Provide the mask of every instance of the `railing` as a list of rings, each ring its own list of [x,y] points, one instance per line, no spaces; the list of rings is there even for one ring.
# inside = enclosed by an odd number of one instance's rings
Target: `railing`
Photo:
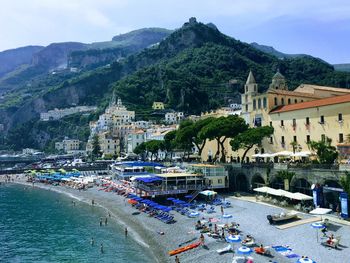
[[[322,169],[335,170],[339,170],[339,165],[337,164],[319,164],[301,163],[288,163],[288,168],[292,168],[305,169]]]
[[[148,186],[143,184],[139,184],[135,187],[145,191],[160,191],[179,190],[201,190],[206,186],[202,185],[186,185],[170,186],[164,187],[166,186]]]
[[[274,164],[275,163],[268,162],[270,163],[266,163],[260,162],[262,163],[245,163],[241,164],[241,167],[244,168],[258,167],[259,168],[273,168]]]

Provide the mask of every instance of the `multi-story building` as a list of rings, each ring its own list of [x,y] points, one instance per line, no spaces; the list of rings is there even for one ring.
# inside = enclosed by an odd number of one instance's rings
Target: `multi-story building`
[[[128,134],[127,145],[127,152],[129,153],[133,153],[134,149],[139,145],[144,142],[145,142],[146,138],[146,132],[142,130],[137,130],[133,131]]]
[[[40,120],[43,121],[57,120],[69,115],[77,113],[82,113],[96,111],[97,107],[93,106],[79,106],[75,107],[61,109],[58,109],[50,110],[47,112],[40,113]]]
[[[59,151],[62,151],[66,153],[73,151],[76,151],[80,149],[80,141],[76,139],[70,139],[66,138],[61,142],[56,142],[55,145],[55,149]]]
[[[184,113],[182,112],[169,112],[165,113],[165,123],[170,124],[176,124],[180,122],[180,121],[184,119]]]
[[[103,133],[99,133],[99,140],[101,151],[103,155],[103,156],[108,155],[118,155],[120,152],[120,138],[117,136],[115,136],[108,132],[101,132]]]
[[[153,102],[152,109],[155,110],[164,110],[165,106],[164,108],[164,103],[162,102]]]
[[[341,148],[343,152],[347,152],[346,139],[350,132],[350,90],[346,89],[313,85],[303,84],[298,87],[293,91],[288,90],[287,83],[283,75],[279,71],[274,75],[268,89],[265,93],[259,93],[257,84],[252,72],[250,72],[247,79],[242,96],[242,116],[250,127],[269,126],[274,126],[274,134],[269,138],[264,139],[261,146],[257,148],[252,148],[247,155],[247,161],[251,160],[251,155],[258,151],[261,153],[268,152],[273,153],[285,150],[291,151],[295,150],[300,151],[304,151],[309,150],[307,144],[311,140],[318,141],[327,138],[332,139],[332,144]],[[216,142],[209,142],[203,151],[202,158],[206,160],[209,156],[216,152]],[[228,139],[225,143],[225,149],[228,157],[238,158],[243,155],[242,151],[232,152]]]

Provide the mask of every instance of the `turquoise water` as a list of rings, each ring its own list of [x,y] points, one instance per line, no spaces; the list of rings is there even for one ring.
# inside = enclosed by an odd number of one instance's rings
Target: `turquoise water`
[[[102,209],[77,201],[75,207],[72,203],[72,198],[50,191],[17,185],[0,185],[0,262],[78,262],[154,262],[145,248],[141,246],[130,237],[125,237],[123,229],[115,223],[115,219],[110,218],[107,226],[99,226],[100,217],[107,217]],[[96,245],[91,246],[90,241],[93,236]],[[103,243],[104,253],[100,252],[100,243]]]

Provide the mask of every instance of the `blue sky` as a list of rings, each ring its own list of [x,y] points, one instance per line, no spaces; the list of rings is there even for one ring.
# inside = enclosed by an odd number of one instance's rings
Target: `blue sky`
[[[206,23],[211,22],[215,24],[221,32],[246,42],[255,42],[273,46],[284,53],[304,53],[319,57],[331,63],[350,62],[350,0],[218,0],[212,1],[196,0],[73,0],[1,0],[0,19],[0,50],[8,49],[31,44],[46,45],[53,42],[76,41],[89,43],[91,42],[109,40],[115,35],[144,27],[162,27],[172,29],[180,27],[189,17],[196,16],[197,20]]]

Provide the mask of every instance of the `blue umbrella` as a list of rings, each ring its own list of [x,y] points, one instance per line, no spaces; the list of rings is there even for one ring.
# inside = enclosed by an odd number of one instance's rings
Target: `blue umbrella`
[[[321,229],[326,228],[324,227],[326,226],[321,223],[313,223],[311,224],[312,228],[316,229],[317,237],[317,243],[318,241],[318,229]]]
[[[248,247],[243,246],[243,247],[238,248],[237,253],[245,255],[248,255],[252,253],[252,249],[251,249]]]
[[[301,258],[295,263],[316,263],[316,262],[308,258]]]
[[[227,242],[230,243],[236,243],[241,241],[241,237],[238,235],[229,235],[226,239]]]

